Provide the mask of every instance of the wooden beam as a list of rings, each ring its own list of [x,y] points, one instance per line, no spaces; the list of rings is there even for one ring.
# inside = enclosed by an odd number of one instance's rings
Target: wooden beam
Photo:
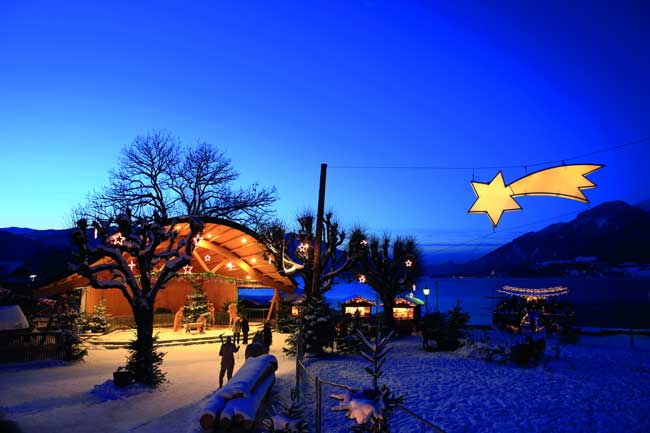
[[[197,260],[202,268],[205,272],[210,272],[210,270],[206,264],[203,259],[198,253],[196,249],[194,249],[193,254],[194,256]]]
[[[232,261],[233,263],[246,272],[255,276],[255,279],[273,288],[278,288],[279,285],[284,288],[288,288],[286,284],[282,284],[265,275],[261,272],[247,264],[241,257],[222,246],[205,240],[199,242],[198,246],[214,251],[223,256],[228,260]]]
[[[270,320],[272,316],[273,308],[278,308],[278,304],[279,300],[279,290],[275,287],[274,294],[270,306],[269,311],[267,315],[267,319],[265,320],[269,321]]]

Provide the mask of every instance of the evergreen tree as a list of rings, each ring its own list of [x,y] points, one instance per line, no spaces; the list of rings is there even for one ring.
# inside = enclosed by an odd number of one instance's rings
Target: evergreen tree
[[[93,313],[89,316],[88,316],[84,325],[84,330],[88,330],[92,332],[99,332],[103,333],[108,331],[109,326],[107,321],[106,308],[102,299],[99,304],[95,305]]]
[[[187,302],[184,309],[186,321],[193,323],[197,321],[200,316],[208,313],[208,301],[204,293],[202,283],[197,281],[192,281],[191,285],[194,292],[187,296]]]
[[[88,353],[80,337],[79,333],[80,329],[78,324],[80,315],[76,307],[69,305],[67,298],[63,298],[57,303],[55,312],[52,321],[53,327],[60,330],[62,335],[64,349],[67,359],[72,361],[81,359]]]

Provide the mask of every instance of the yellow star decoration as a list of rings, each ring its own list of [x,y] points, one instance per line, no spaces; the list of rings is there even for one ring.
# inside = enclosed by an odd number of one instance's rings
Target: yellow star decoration
[[[500,170],[490,183],[484,183],[472,181],[471,184],[474,191],[477,196],[477,199],[469,210],[469,213],[486,213],[491,221],[494,227],[496,227],[502,215],[506,211],[520,210],[521,206],[512,198],[513,193],[510,187],[505,185],[502,173]]]

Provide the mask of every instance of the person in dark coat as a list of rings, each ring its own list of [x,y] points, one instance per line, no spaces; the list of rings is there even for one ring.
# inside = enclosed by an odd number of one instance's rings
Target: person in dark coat
[[[248,334],[250,330],[248,318],[244,315],[242,315],[241,318],[241,329],[243,340],[243,344],[246,345],[248,344]]]
[[[269,322],[265,322],[263,327],[263,331],[264,343],[266,347],[266,352],[268,353],[270,349],[270,347],[272,343],[272,333],[271,326]]]
[[[225,343],[223,343],[220,349],[219,354],[221,357],[221,365],[219,377],[219,389],[223,386],[224,375],[227,374],[228,381],[232,378],[235,362],[234,357],[234,353],[238,352],[239,346],[234,345],[230,336],[228,336]]]

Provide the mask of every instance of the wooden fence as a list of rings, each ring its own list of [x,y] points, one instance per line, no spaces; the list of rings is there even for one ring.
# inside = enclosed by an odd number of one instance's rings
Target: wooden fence
[[[65,349],[63,337],[60,331],[31,332],[19,331],[5,331],[0,334],[0,362],[20,362],[49,359],[56,360],[69,360],[69,354]]]

